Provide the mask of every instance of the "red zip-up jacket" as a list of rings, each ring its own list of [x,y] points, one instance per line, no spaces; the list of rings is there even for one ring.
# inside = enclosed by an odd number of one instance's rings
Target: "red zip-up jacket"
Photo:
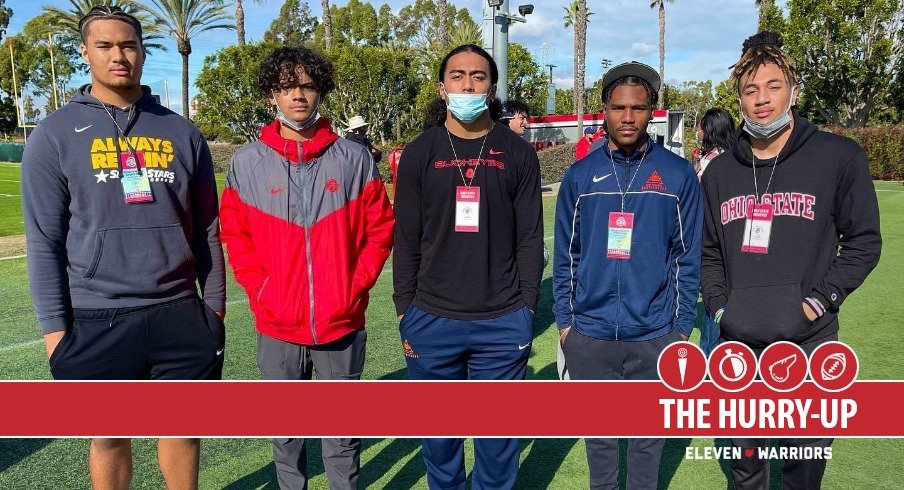
[[[231,159],[220,211],[221,233],[235,277],[247,293],[258,332],[281,340],[306,345],[327,344],[364,327],[369,291],[374,285],[391,250],[394,224],[393,211],[377,168],[364,146],[340,138],[332,131],[329,120],[320,118],[314,138],[304,142],[285,139],[279,134],[280,123],[275,121],[262,128],[260,140],[239,149]]]

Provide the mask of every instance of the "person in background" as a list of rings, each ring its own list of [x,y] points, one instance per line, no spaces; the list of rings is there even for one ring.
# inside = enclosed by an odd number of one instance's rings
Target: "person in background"
[[[575,161],[580,160],[586,157],[594,140],[594,135],[597,130],[594,126],[589,126],[584,128],[583,134],[576,144],[575,151]]]
[[[703,173],[710,162],[717,156],[728,150],[733,142],[735,131],[735,126],[732,116],[722,108],[711,108],[705,112],[696,129],[697,138],[700,145],[700,157],[695,164],[695,169],[698,179],[702,179]]]
[[[369,124],[362,116],[356,115],[349,119],[345,132],[346,132],[345,138],[349,140],[360,144],[368,150],[372,157],[375,163],[379,163],[382,156],[382,151],[374,146],[367,135]]]
[[[729,149],[733,143],[734,139],[735,127],[733,119],[727,111],[719,108],[713,108],[706,111],[698,124],[696,133],[700,146],[700,155],[694,166],[698,179],[702,178],[703,173],[712,160]],[[708,357],[719,341],[719,326],[705,310],[700,319],[700,327],[701,331],[699,345]]]
[[[518,100],[508,100],[503,105],[504,111],[500,117],[499,122],[507,125],[512,131],[521,137],[525,134],[529,112],[527,105]]]

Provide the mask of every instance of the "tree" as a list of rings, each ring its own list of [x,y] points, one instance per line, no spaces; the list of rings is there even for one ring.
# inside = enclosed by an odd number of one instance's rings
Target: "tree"
[[[754,0],[758,10],[758,32],[769,30],[775,32],[784,32],[784,18],[781,9],[775,4],[775,0]]]
[[[27,123],[31,124],[36,123],[40,115],[41,111],[35,106],[33,98],[31,95],[24,96],[22,110],[24,120],[23,123]]]
[[[509,79],[509,99],[520,100],[526,103],[530,109],[530,113],[536,115],[545,113],[545,104],[547,92],[548,75],[543,72],[530,53],[523,45],[516,43],[511,43],[509,49],[508,65]]]
[[[902,25],[904,13],[904,0],[864,0],[853,2],[841,2],[830,0],[789,0],[789,19],[785,37],[790,55],[795,59],[800,76],[805,107],[811,107],[816,114],[830,124],[846,127],[864,127],[874,112],[883,108],[892,85],[894,67],[900,66],[904,44]]]
[[[589,18],[593,13],[588,10],[586,0],[575,0],[565,8],[565,27],[574,27],[574,87],[573,91],[574,103],[574,110],[577,115],[577,124],[578,134],[583,133],[583,123],[585,86],[586,35]]]
[[[444,46],[448,45],[447,15],[447,4],[446,0],[438,0],[437,3],[438,31],[438,36],[440,44]]]
[[[16,110],[15,105],[11,97],[5,96],[0,92],[0,131],[4,136],[13,132],[16,127]],[[5,34],[10,19],[13,13],[12,9],[4,6],[5,0],[0,0],[0,41]],[[5,89],[0,82],[0,91]],[[5,80],[4,76],[0,78]],[[4,73],[0,70],[0,74]]]
[[[188,95],[189,83],[188,79],[189,57],[192,51],[191,40],[194,36],[206,31],[217,29],[232,29],[236,27],[225,9],[225,5],[221,1],[205,0],[151,0],[154,6],[148,6],[148,10],[158,23],[175,38],[177,50],[182,57],[182,96],[183,114],[185,118],[189,120],[189,108]]]
[[[318,20],[313,16],[307,3],[296,0],[286,0],[279,12],[264,35],[265,40],[289,46],[298,46],[302,45],[312,38]]]
[[[207,138],[242,143],[255,140],[262,125],[268,122],[272,117],[272,111],[264,95],[259,92],[257,83],[258,67],[278,45],[267,41],[256,43],[228,46],[205,58],[203,66],[197,80],[199,108],[196,119],[197,124]]]
[[[326,49],[330,49],[332,45],[332,22],[330,9],[329,0],[321,0],[322,12],[322,20],[324,31],[324,37],[325,45]]]
[[[159,41],[163,38],[160,27],[146,13],[144,4],[137,0],[68,0],[71,8],[67,10],[52,6],[45,6],[36,24],[42,27],[41,34],[59,34],[63,43],[71,43],[77,46],[81,41],[78,27],[80,19],[86,15],[93,7],[102,5],[119,6],[124,11],[136,17],[142,25],[143,37],[143,43],[148,50],[167,50]],[[75,62],[84,68],[80,57]]]
[[[245,44],[245,26],[244,22],[245,16],[243,5],[243,0],[235,0],[235,21],[237,37],[237,42],[240,46]],[[263,0],[249,0],[249,3],[262,3]]]
[[[739,103],[739,94],[737,88],[731,79],[726,79],[715,86],[715,98],[712,107],[720,108],[725,110],[731,114],[735,121],[739,124],[742,120]]]
[[[715,100],[715,96],[712,81],[709,80],[705,81],[686,81],[678,86],[666,86],[664,98],[664,106],[673,109],[682,108],[685,112],[685,119],[689,127],[694,127],[705,112],[707,110],[713,107]]]
[[[360,114],[371,124],[369,134],[376,142],[385,143],[392,138],[394,126],[396,136],[414,127],[419,130],[419,112],[411,106],[417,95],[419,87],[418,64],[410,52],[372,46],[358,46],[351,44],[339,44],[326,54],[334,63],[336,88],[325,100],[322,110],[340,124],[348,121],[351,116]]]
[[[0,0],[0,41],[4,36],[13,12],[11,8],[4,6],[5,0]]]
[[[665,2],[671,3],[675,0],[650,0],[650,8],[654,9],[658,8],[659,26],[659,73],[661,82],[658,94],[659,108],[663,107],[664,98],[665,76],[664,70],[665,50],[665,27],[666,23]]]

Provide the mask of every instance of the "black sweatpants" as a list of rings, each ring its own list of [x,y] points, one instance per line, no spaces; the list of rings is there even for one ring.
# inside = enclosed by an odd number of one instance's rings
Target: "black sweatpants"
[[[125,308],[97,309],[74,309],[72,325],[51,355],[49,362],[54,380],[135,380],[158,379],[183,380],[219,380],[222,374],[225,340],[225,327],[223,321],[196,295],[156,305]]]

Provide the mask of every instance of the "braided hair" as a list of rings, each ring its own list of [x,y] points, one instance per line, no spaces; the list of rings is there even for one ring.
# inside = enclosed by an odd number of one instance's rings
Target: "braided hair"
[[[759,67],[769,64],[775,64],[780,68],[791,86],[796,86],[798,82],[797,70],[794,62],[782,48],[783,40],[779,34],[769,31],[763,31],[747,38],[744,42],[742,48],[742,54],[739,60],[732,66],[731,79],[740,94],[741,89],[742,77],[755,74]]]
[[[135,31],[140,42],[143,42],[141,22],[134,16],[120,7],[115,5],[98,5],[91,8],[79,21],[78,28],[83,43],[87,41],[88,30],[91,23],[96,20],[118,20],[129,24]]]

